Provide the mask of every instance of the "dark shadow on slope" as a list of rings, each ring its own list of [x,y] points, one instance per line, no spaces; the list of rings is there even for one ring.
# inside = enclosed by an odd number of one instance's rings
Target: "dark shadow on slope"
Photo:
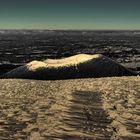
[[[118,76],[116,77],[123,76],[136,76],[140,74],[138,73],[137,73],[126,68],[114,62],[111,64],[110,64],[104,60],[94,60],[94,62],[88,62],[79,64],[76,66],[65,67],[51,68],[45,68],[41,67],[34,71],[30,70],[25,66],[21,66],[11,71],[0,76],[0,78],[7,79],[11,78],[24,79],[28,79],[45,80],[58,80],[69,79],[88,78],[96,78],[107,77],[111,77]]]
[[[4,75],[3,74],[8,72],[21,66],[20,64],[0,64],[0,75]]]

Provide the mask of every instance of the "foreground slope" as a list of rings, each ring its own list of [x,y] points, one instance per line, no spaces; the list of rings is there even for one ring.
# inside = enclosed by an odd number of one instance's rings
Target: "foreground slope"
[[[49,81],[23,80],[19,79],[20,80],[6,79],[0,80],[0,140],[6,140],[4,139],[13,140],[18,139],[41,140],[47,140],[45,139],[54,140],[62,139],[65,140],[79,140],[83,139],[90,140],[111,140],[109,139],[118,140],[140,140],[140,77],[121,77],[117,78],[113,77],[112,78],[86,79],[69,80]]]
[[[2,78],[15,78],[34,79],[53,79],[57,80],[62,79],[67,79],[82,78],[101,77],[120,76],[129,76],[136,75],[135,73],[131,71],[120,65],[114,61],[102,55],[98,54],[94,55],[81,54],[77,55],[62,59],[50,59],[43,61],[33,61],[23,66],[17,68],[3,75]]]

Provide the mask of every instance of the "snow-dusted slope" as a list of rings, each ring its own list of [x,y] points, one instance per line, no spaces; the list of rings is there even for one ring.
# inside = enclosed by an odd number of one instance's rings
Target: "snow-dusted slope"
[[[134,75],[136,74],[132,72],[124,67],[120,65],[114,61],[100,54],[90,55],[84,54],[80,54],[78,55],[77,55],[62,59],[48,59],[44,61],[33,61],[23,66],[17,68],[7,73],[2,76],[4,78],[16,78],[35,79],[65,79],[84,78],[98,77],[102,77],[119,76]]]

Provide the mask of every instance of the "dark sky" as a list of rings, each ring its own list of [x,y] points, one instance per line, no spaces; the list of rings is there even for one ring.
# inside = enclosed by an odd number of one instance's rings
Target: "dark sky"
[[[0,29],[140,29],[140,0],[0,0]]]

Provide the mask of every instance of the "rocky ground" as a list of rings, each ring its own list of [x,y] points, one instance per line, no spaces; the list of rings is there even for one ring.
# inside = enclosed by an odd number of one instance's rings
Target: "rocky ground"
[[[62,80],[56,81],[26,80],[18,79],[20,80],[12,79],[1,79],[0,82],[0,140],[12,140],[19,139],[40,140],[58,140],[62,139],[67,140],[113,140],[140,140],[140,76],[135,76],[133,77],[119,77],[91,79]]]

